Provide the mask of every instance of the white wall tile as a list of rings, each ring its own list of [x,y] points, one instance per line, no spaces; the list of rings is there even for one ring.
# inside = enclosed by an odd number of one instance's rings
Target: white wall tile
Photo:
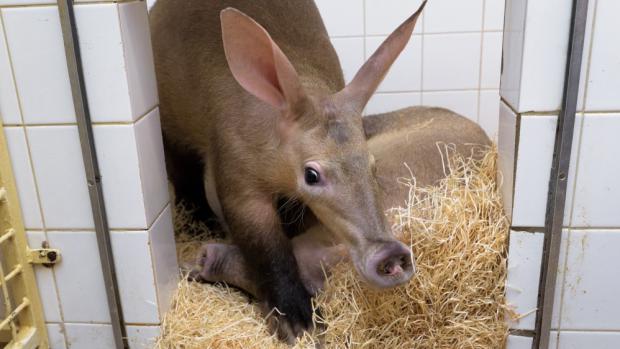
[[[145,199],[141,184],[138,151],[135,135],[134,126],[130,125],[95,125],[94,134],[98,160],[101,173],[103,193],[110,227],[114,229],[147,229],[149,223],[145,214]]]
[[[511,231],[509,244],[508,269],[506,285],[506,297],[507,301],[521,317],[516,323],[509,320],[510,328],[528,330],[533,330],[536,316],[539,278],[540,272],[544,234],[540,233],[535,233]]]
[[[178,271],[177,259],[172,221],[172,216],[170,206],[168,206],[157,219],[149,231],[149,238],[152,258],[154,266],[157,289],[158,304],[161,318],[168,309],[173,294],[176,289],[179,278]]]
[[[135,1],[133,2],[118,4],[127,75],[133,118],[136,119],[155,107],[158,102],[157,90],[149,24],[147,6],[145,1]]]
[[[40,298],[43,306],[44,318],[46,322],[61,322],[62,318],[60,314],[60,310],[57,292],[53,274],[53,269],[40,265],[35,265],[34,268],[36,280]],[[26,231],[28,246],[32,249],[43,248],[42,244],[46,239],[44,233],[41,231]]]
[[[365,115],[369,115],[374,114],[387,112],[406,107],[421,104],[421,93],[417,92],[408,92],[406,93],[378,93],[372,96],[367,105],[365,111]]]
[[[144,324],[159,324],[160,322],[151,252],[149,246],[149,237],[147,231],[136,231],[132,232],[114,231],[111,235],[111,241],[120,297],[125,323]]]
[[[127,326],[126,331],[128,339],[129,349],[149,349],[154,348],[155,341],[160,334],[160,326]]]
[[[588,332],[566,331],[561,331],[559,337],[559,344],[558,349],[613,349],[617,348],[620,341],[620,332]]]
[[[456,1],[450,0],[433,0],[428,3],[425,9],[424,28],[424,33],[452,32],[475,31],[480,31],[482,27],[483,5],[483,0]]]
[[[145,211],[147,222],[150,226],[169,201],[168,183],[165,165],[163,143],[162,138],[160,121],[158,109],[155,109],[146,116],[137,122],[135,126],[135,135],[137,144],[141,186],[144,197]]]
[[[620,256],[617,252],[620,247],[620,230],[585,231],[573,230],[568,248],[567,263],[560,329],[611,330],[620,330],[620,318],[616,315],[620,305],[619,295],[620,291],[620,271],[617,267],[620,263]]]
[[[125,61],[119,19],[118,6],[112,2],[107,4],[97,4],[79,5],[75,7],[77,28],[79,32],[80,52],[82,56],[85,82],[92,121],[97,122],[128,121],[132,120]]]
[[[1,15],[0,18],[0,121],[4,124],[21,124],[21,116],[10,60],[5,38]]]
[[[568,0],[551,0],[547,1],[528,1],[527,6],[526,27],[525,37],[523,45],[523,56],[519,104],[518,111],[551,111],[558,110],[561,104],[565,73],[565,67],[568,48],[568,41],[572,1]]]
[[[585,93],[588,79],[592,41],[595,14],[596,10],[596,4],[597,0],[589,0],[586,22],[586,30],[584,36],[584,42],[580,76],[578,93],[577,110],[579,111],[583,111],[585,107]]]
[[[487,33],[483,33],[483,43],[480,88],[499,88],[500,84],[501,63],[502,51],[502,40],[503,34],[500,32],[491,32]]]
[[[500,173],[498,177],[501,182],[501,189],[504,211],[510,220],[512,216],[513,200],[514,172],[515,170],[516,148],[517,116],[502,100],[500,107],[498,133],[498,169]]]
[[[617,44],[620,33],[620,21],[618,21],[617,14],[620,13],[620,2],[615,0],[598,0],[598,6],[594,28],[594,36],[592,42],[592,47],[586,106],[586,110],[590,111],[611,110],[620,110],[620,45]]]
[[[533,339],[529,337],[518,336],[514,335],[509,335],[506,344],[506,349],[531,349],[532,347],[532,343]]]
[[[579,227],[595,226],[602,227],[620,227],[620,182],[618,182],[618,173],[620,173],[620,164],[618,160],[618,149],[620,149],[620,138],[618,138],[618,130],[620,130],[620,115],[615,114],[595,115],[586,114],[584,121],[575,189],[572,219],[572,225]]]
[[[401,23],[415,12],[421,4],[423,0],[392,0],[388,1],[380,0],[366,0],[366,35],[385,35],[389,34],[397,28]],[[419,19],[414,30],[414,34],[421,32],[422,24]],[[421,20],[425,16],[423,12]]]
[[[479,109],[478,122],[490,138],[496,142],[498,141],[499,115],[500,99],[499,90],[482,90],[480,92]]]
[[[114,348],[114,337],[111,325],[105,324],[94,324],[72,323],[66,323],[65,325],[67,340],[69,344],[69,349],[105,349]]]
[[[336,1],[330,0],[317,0],[316,4],[318,8],[329,35],[332,36],[345,36],[364,35],[364,5],[363,1],[355,0],[340,0]]]
[[[10,52],[12,59],[17,88],[21,102],[23,116],[25,123],[59,123],[74,122],[75,118],[67,70],[58,12],[57,7],[19,7],[2,9],[2,13]]]
[[[54,267],[62,312],[66,322],[110,322],[104,283],[95,233],[91,232],[72,231],[68,232],[50,231],[48,235],[50,245],[62,251],[62,262]],[[69,338],[70,346],[73,349],[73,341]],[[68,326],[66,332],[70,332]]]
[[[564,292],[564,280],[567,269],[571,267],[566,264],[566,256],[570,239],[570,231],[567,229],[563,229],[562,231],[557,273],[556,282],[556,286],[554,296],[554,302],[552,312],[551,330],[556,330],[560,328],[560,323],[562,303],[562,299]]]
[[[481,33],[470,33],[468,34],[445,34],[429,35],[425,36],[423,46],[423,58],[424,62],[423,71],[423,90],[458,89],[478,89],[479,81],[480,57]]]
[[[558,339],[559,333],[556,331],[550,331],[550,333],[549,344],[548,349],[559,349],[558,346]]]
[[[525,33],[525,20],[527,0],[506,0],[503,47],[501,81],[501,87],[500,91],[501,95],[504,99],[513,109],[517,109],[519,105],[523,51],[523,44]]]
[[[350,82],[364,62],[365,61],[364,50],[364,37],[356,37],[354,38],[335,38],[331,39],[332,44],[338,55],[346,83]]]
[[[23,127],[5,127],[4,130],[7,142],[13,173],[17,187],[24,225],[28,229],[40,229],[43,227],[40,210],[32,168],[30,162],[30,157]]]
[[[506,0],[485,0],[484,28],[485,31],[492,30],[501,31],[503,30],[504,12]]]
[[[47,323],[46,326],[48,336],[49,344],[49,349],[66,349],[67,347],[65,342],[64,331],[62,324],[52,323]]]
[[[557,116],[528,116],[521,116],[517,155],[512,221],[512,226],[531,227],[540,227],[544,225],[547,196],[554,145]]]
[[[423,92],[422,97],[423,105],[430,106],[438,106],[446,108],[456,112],[474,121],[477,121],[478,107],[478,91],[473,90],[471,91],[449,91],[427,92]]]
[[[414,35],[392,66],[377,90],[379,92],[392,92],[415,91],[421,90],[422,60],[422,44],[420,35]],[[368,37],[366,40],[366,57],[370,57],[387,37]]]
[[[93,227],[92,215],[80,145],[76,126],[39,126],[35,127],[27,127],[27,131],[35,175],[38,185],[41,205],[47,228],[59,229],[70,228],[88,228]]]

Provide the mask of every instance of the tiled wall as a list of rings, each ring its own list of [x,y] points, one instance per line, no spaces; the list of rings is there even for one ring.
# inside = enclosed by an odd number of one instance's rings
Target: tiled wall
[[[620,2],[613,0],[590,0],[577,115],[569,176],[561,255],[555,301],[551,349],[593,349],[616,348],[620,342],[620,322],[617,314],[620,309],[620,253],[620,182],[617,175],[620,171],[620,48],[620,25],[616,17],[620,10]],[[542,234],[544,223],[546,200],[558,112],[561,101],[568,40],[571,0],[536,1],[532,0],[507,0],[506,12],[503,71],[501,81],[501,105],[499,133],[500,167],[503,174],[503,190],[506,208],[512,219],[513,231],[511,235],[508,286],[508,298],[525,317],[512,327],[532,331],[538,284],[542,246]],[[531,339],[514,337],[509,342],[509,349],[530,348]]]
[[[366,108],[366,114],[380,113],[414,105],[442,106],[453,110],[479,123],[492,138],[497,139],[500,73],[504,8],[504,0],[430,0],[417,23],[412,39],[396,61]],[[315,0],[341,62],[346,81],[350,81],[361,66],[387,36],[418,8],[423,0]],[[157,0],[148,0],[149,6],[153,5]]]
[[[36,267],[36,274],[53,349],[110,348],[113,340],[83,163],[71,95],[57,7],[49,0],[0,0],[0,115],[8,141],[29,241],[32,248],[38,248],[44,240],[62,251],[63,259],[55,268]],[[142,1],[84,1],[76,6],[76,17],[88,96],[107,212],[112,233],[112,244],[123,310],[131,348],[149,348],[158,331],[172,291],[176,285],[177,269],[160,125],[146,3]]]
[[[418,23],[412,39],[392,68],[366,108],[368,114],[382,112],[413,105],[443,106],[454,110],[481,124],[490,136],[496,137],[499,103],[499,85],[504,4],[504,0],[431,0],[427,5]],[[422,0],[316,0],[333,44],[340,58],[347,81],[351,79],[357,70],[391,32],[421,4]]]

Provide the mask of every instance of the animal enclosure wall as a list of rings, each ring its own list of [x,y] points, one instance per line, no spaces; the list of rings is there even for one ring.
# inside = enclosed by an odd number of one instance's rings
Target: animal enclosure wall
[[[589,4],[576,119],[570,165],[559,268],[554,300],[550,349],[593,349],[616,348],[620,342],[620,319],[617,314],[620,307],[620,254],[620,185],[618,181],[620,145],[620,48],[618,44],[620,3],[615,0],[590,0]],[[531,348],[532,340],[527,334],[534,330],[540,273],[546,204],[557,120],[561,103],[568,46],[572,0],[541,1],[527,0],[507,0],[501,84],[502,99],[499,132],[499,165],[504,178],[503,189],[505,207],[512,220],[507,296],[524,318],[511,325],[526,337],[512,336],[508,345],[510,349]]]
[[[58,10],[55,0],[1,0],[0,5],[0,114],[7,139],[30,248],[39,248],[44,240],[62,252],[63,260],[52,268],[37,266],[35,271],[52,348],[112,348],[113,338],[79,139],[69,81]],[[87,93],[111,234],[120,295],[129,341],[132,348],[151,348],[151,341],[159,332],[159,326],[177,280],[178,273],[158,111],[158,102],[150,41],[146,3],[142,1],[78,1],[75,8]]]

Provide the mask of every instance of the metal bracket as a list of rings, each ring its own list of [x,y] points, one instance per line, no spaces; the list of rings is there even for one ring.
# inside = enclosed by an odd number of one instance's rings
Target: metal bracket
[[[45,266],[50,267],[57,263],[61,260],[61,253],[59,249],[40,248],[42,249],[27,249],[27,260],[29,264],[41,264]]]

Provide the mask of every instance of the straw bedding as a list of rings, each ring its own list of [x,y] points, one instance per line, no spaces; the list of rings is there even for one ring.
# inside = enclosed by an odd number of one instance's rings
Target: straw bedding
[[[444,147],[449,154],[446,166],[451,172],[437,187],[418,188],[413,180],[400,180],[409,187],[410,199],[407,206],[391,210],[395,231],[403,242],[411,244],[416,257],[417,273],[408,286],[386,291],[373,291],[358,280],[352,267],[344,262],[336,267],[324,290],[316,299],[316,305],[321,308],[322,318],[315,320],[328,325],[322,336],[326,348],[475,348],[496,349],[503,348],[508,332],[504,317],[508,310],[504,296],[508,223],[503,212],[496,182],[495,150],[485,150],[480,160],[451,155],[450,147]],[[164,321],[156,348],[287,348],[269,333],[258,309],[245,295],[224,285],[207,285],[181,281],[172,306]],[[177,246],[181,260],[192,260],[202,241],[216,238],[203,227],[189,222],[182,207],[177,207],[175,225],[179,233]],[[295,348],[314,348],[313,339],[306,335]],[[187,235],[187,231],[197,232],[198,236]]]

